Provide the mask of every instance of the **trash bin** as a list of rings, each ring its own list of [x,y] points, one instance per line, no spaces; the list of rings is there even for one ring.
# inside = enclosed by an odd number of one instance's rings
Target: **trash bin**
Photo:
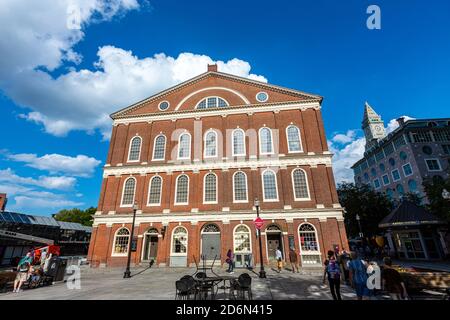
[[[53,282],[59,281],[63,281],[67,265],[67,260],[59,257],[55,257],[51,259],[51,260],[48,268],[47,275],[53,278]]]

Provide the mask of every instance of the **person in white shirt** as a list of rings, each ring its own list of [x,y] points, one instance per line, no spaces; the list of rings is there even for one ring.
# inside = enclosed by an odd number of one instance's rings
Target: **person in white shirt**
[[[278,247],[276,251],[276,259],[277,261],[278,273],[280,273],[282,268],[282,253],[280,248]]]

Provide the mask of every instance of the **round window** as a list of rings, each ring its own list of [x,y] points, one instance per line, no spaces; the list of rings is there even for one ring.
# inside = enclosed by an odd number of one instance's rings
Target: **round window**
[[[423,153],[428,154],[426,155],[431,155],[433,152],[432,148],[429,146],[424,146],[422,149]]]
[[[400,157],[402,160],[406,160],[408,156],[407,155],[404,151],[401,151],[400,153]]]
[[[389,159],[389,163],[391,166],[395,166],[395,162],[396,163],[394,159],[392,158]]]
[[[167,110],[169,107],[169,103],[168,101],[164,101],[159,104],[159,109],[162,111]]]
[[[265,92],[259,92],[256,96],[257,101],[260,102],[266,102],[268,99],[268,94]]]
[[[385,172],[385,166],[382,162],[379,166],[380,170],[383,172]]]

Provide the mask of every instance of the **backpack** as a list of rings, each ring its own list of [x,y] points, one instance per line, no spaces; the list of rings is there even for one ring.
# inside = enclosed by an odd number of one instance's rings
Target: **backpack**
[[[338,263],[335,261],[330,261],[327,266],[327,272],[330,278],[335,279],[339,279],[340,277],[340,271]]]

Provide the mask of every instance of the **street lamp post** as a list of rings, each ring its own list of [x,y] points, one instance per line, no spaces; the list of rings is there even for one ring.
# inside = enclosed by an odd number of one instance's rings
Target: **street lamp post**
[[[356,213],[356,218],[359,228],[359,235],[362,239],[363,238],[363,234],[360,220],[361,220],[359,215],[357,214]]]
[[[263,260],[262,246],[261,231],[262,230],[258,229],[259,248],[260,254],[260,267],[259,278],[266,278],[266,273],[264,269]],[[256,209],[257,215],[258,219],[259,217],[259,210],[260,206],[258,198],[257,197],[254,201],[254,205]]]
[[[126,269],[124,273],[124,278],[131,278],[130,265],[131,259],[131,255],[132,243],[134,239],[134,231],[136,214],[138,207],[137,201],[135,201],[133,207],[133,215],[131,233],[130,238],[128,246],[128,253],[127,264]]]

